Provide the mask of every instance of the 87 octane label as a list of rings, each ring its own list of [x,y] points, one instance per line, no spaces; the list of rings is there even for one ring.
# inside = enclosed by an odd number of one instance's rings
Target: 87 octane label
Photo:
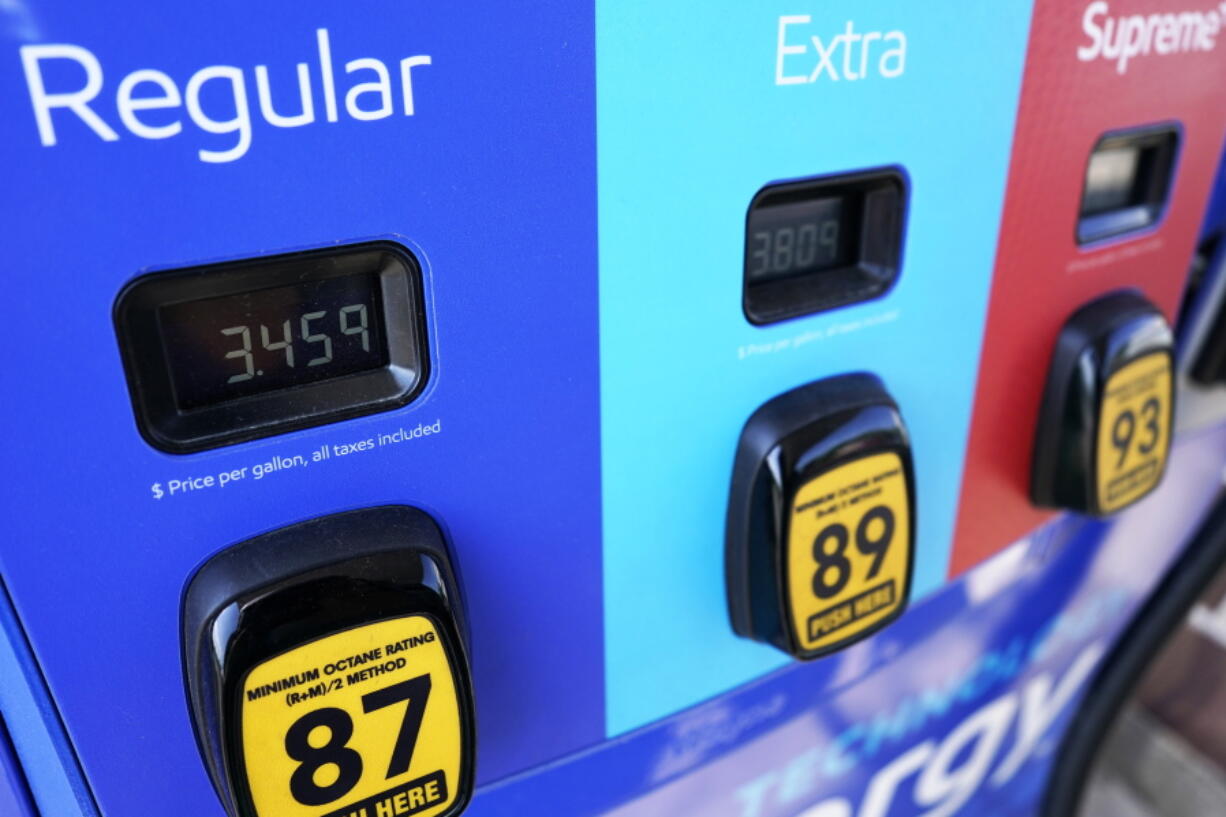
[[[364,625],[309,642],[255,666],[244,681],[241,706],[242,744],[247,782],[257,817],[430,817],[446,812],[455,800],[464,749],[458,699],[453,672],[439,631],[427,616],[413,615]]]

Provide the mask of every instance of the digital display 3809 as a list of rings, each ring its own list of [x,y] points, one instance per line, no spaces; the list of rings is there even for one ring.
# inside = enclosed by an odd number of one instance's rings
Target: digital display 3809
[[[752,283],[841,266],[847,263],[849,242],[844,237],[845,230],[844,200],[838,196],[776,205],[753,210],[750,215],[747,277]]]
[[[899,272],[907,193],[906,177],[898,167],[885,168],[769,185],[755,193],[747,211],[742,304],[747,319],[758,326],[878,297],[890,289]]]

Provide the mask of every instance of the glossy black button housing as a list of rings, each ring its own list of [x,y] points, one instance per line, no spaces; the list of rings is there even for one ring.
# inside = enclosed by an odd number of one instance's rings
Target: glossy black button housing
[[[182,612],[183,661],[190,710],[203,759],[223,805],[232,817],[295,817],[384,811],[450,817],[465,809],[472,789],[475,729],[463,610],[457,578],[440,528],[425,512],[411,507],[387,506],[322,517],[267,533],[218,553],[202,565],[185,589]],[[432,743],[446,745],[444,761],[436,765]]]
[[[1062,329],[1053,352],[1034,443],[1030,495],[1035,505],[1072,510],[1098,516],[1114,513],[1144,497],[1158,485],[1165,470],[1173,415],[1173,333],[1160,310],[1137,292],[1120,291],[1091,302],[1072,315]]]
[[[909,439],[898,408],[878,378],[867,373],[836,376],[797,388],[768,401],[751,416],[741,434],[733,471],[726,526],[725,561],[729,614],[736,634],[767,643],[801,659],[814,658],[842,648],[882,628],[904,611],[910,591],[915,527],[913,470]]]

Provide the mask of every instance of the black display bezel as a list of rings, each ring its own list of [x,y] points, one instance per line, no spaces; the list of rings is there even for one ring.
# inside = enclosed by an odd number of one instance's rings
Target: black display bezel
[[[895,284],[901,268],[903,240],[909,191],[906,175],[896,166],[846,174],[768,185],[755,194],[746,213],[742,273],[743,285],[742,308],[747,320],[756,325],[765,325],[881,297]],[[825,198],[840,198],[846,222],[842,234],[853,242],[847,263],[765,280],[751,281],[752,246],[750,225],[756,212],[774,206]]]
[[[411,253],[399,245],[381,242],[153,273],[128,283],[116,300],[114,318],[130,394],[141,435],[155,448],[180,455],[400,407],[411,401],[423,389],[429,372],[421,267]],[[359,274],[378,274],[388,362],[382,367],[221,402],[189,410],[178,408],[170,368],[160,329],[158,312],[164,306]]]
[[[1165,211],[1173,184],[1181,131],[1173,124],[1164,124],[1104,134],[1095,143],[1086,160],[1076,231],[1076,243],[1083,245],[1118,236],[1142,231],[1157,223]],[[1128,203],[1120,207],[1087,212],[1085,204],[1088,192],[1089,172],[1093,159],[1099,152],[1133,147],[1140,152]]]

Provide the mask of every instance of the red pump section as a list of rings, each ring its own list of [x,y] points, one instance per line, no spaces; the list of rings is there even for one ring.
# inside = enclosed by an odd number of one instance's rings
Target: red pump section
[[[1048,519],[1053,512],[1032,506],[1029,497],[1030,466],[1038,411],[1053,346],[1063,322],[1082,304],[1119,288],[1138,288],[1172,320],[1178,305],[1226,130],[1226,107],[1220,98],[1226,63],[1226,6],[1200,0],[1115,0],[1071,4],[1066,0],[1036,0],[985,335],[950,571],[955,577]],[[1087,246],[1077,246],[1076,232],[1087,163],[1097,141],[1108,132],[1161,123],[1173,124],[1181,135],[1166,213],[1154,227]],[[1205,23],[1189,24],[1193,12]]]

